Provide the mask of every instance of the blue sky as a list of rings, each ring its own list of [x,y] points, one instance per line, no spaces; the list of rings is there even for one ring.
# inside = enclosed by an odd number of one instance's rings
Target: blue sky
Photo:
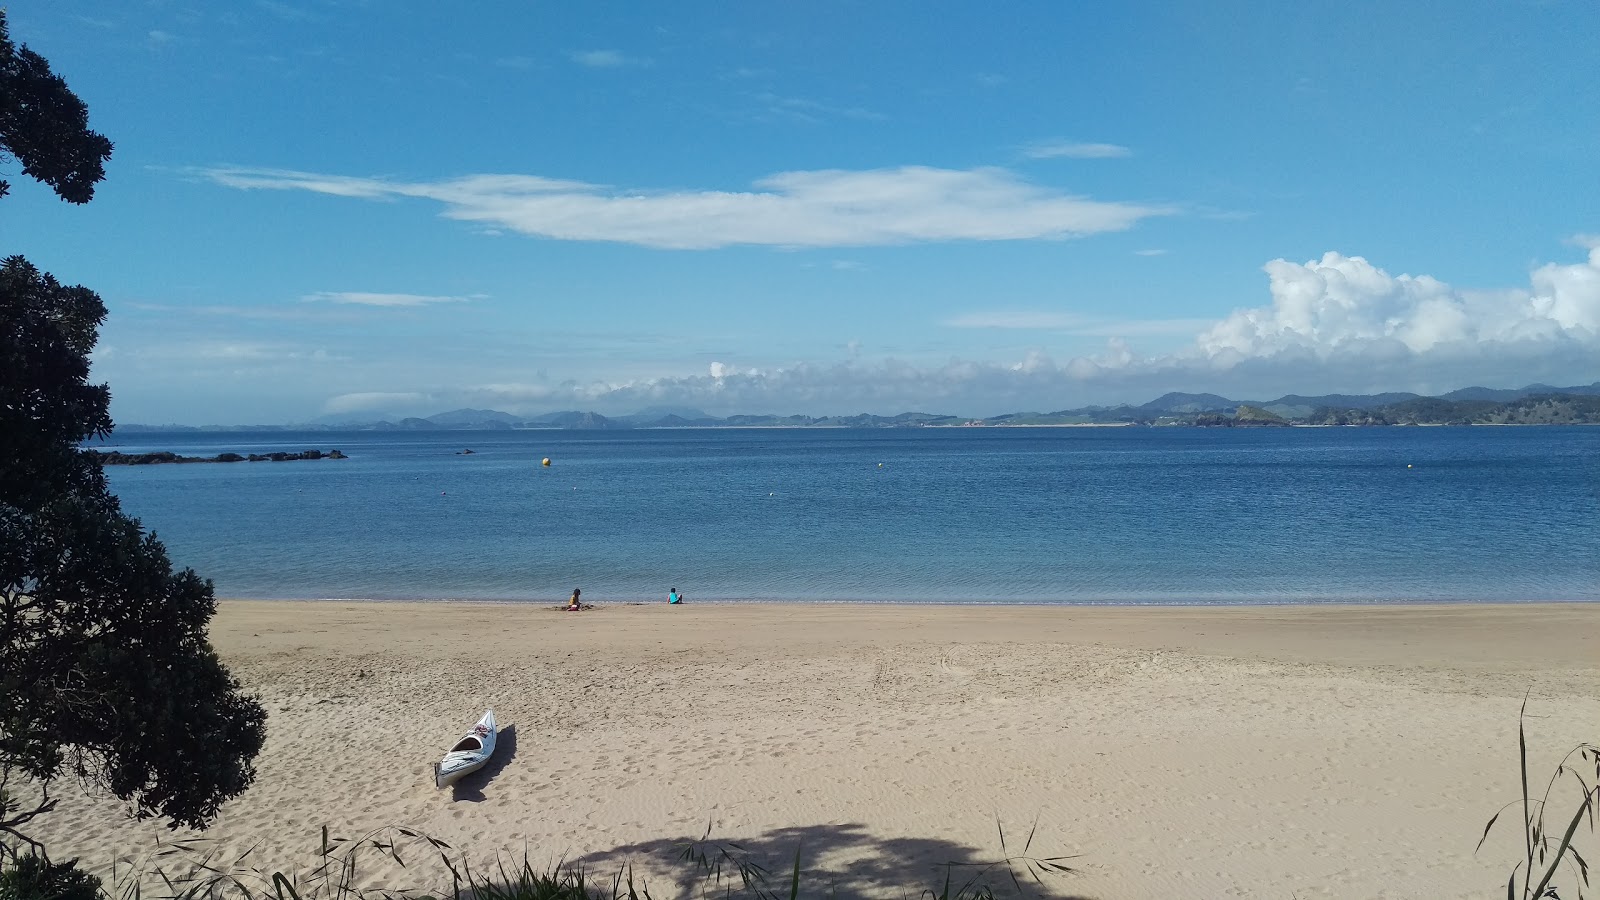
[[[1593,2],[1182,3],[430,4],[320,0],[110,2],[22,0],[9,5],[12,37],[49,58],[117,146],[105,181],[88,207],[66,205],[7,165],[14,194],[0,203],[2,249],[100,293],[109,308],[93,373],[111,384],[118,422],[222,424],[426,414],[469,405],[525,413],[686,405],[717,413],[996,413],[1148,399],[1169,390],[1217,391],[1233,397],[1593,382],[1600,376],[1600,12]]]

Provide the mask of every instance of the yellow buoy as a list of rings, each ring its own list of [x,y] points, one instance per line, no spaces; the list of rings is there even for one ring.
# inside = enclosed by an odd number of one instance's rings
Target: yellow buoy
[[[546,457],[542,459],[542,466],[548,467],[551,466],[551,462],[550,458]]]
[[[1407,466],[1408,470],[1410,468],[1412,468],[1412,466],[1413,465],[1409,464]]]

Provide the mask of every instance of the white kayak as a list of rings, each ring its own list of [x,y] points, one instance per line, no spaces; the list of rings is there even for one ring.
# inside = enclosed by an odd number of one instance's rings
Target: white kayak
[[[497,728],[493,710],[489,709],[472,729],[446,753],[442,760],[434,765],[434,775],[437,788],[442,788],[483,767],[492,755],[495,749]]]

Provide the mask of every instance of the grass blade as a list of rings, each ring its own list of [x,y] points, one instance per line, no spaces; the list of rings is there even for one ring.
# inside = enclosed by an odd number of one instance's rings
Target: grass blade
[[[800,880],[801,852],[804,844],[797,845],[791,881],[789,900],[797,900],[799,892]]]
[[[1524,829],[1526,845],[1526,860],[1528,877],[1531,878],[1534,864],[1533,835],[1534,824],[1529,814],[1529,799],[1525,729],[1525,714],[1528,697],[1531,692],[1531,687],[1526,695],[1519,711],[1519,757],[1521,780]],[[1525,898],[1529,896],[1525,890]]]
[[[1600,787],[1595,792],[1587,796],[1584,804],[1574,816],[1568,827],[1556,852],[1554,860],[1533,892],[1532,897],[1542,897],[1545,888],[1553,877],[1560,863],[1570,844],[1574,834],[1584,818],[1587,809],[1600,793]]]

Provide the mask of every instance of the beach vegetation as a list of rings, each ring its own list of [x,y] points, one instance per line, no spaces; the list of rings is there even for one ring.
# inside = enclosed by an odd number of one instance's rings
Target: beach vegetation
[[[634,874],[634,851],[644,855],[657,875],[671,882],[672,895],[747,900],[798,900],[803,896],[854,896],[865,883],[858,877],[811,868],[809,846],[787,829],[751,844],[700,837],[628,849],[609,877],[594,877],[591,863],[561,859],[540,865],[526,848],[518,858],[496,854],[486,865],[475,866],[465,851],[414,829],[389,825],[355,838],[340,837],[323,826],[315,854],[302,869],[269,868],[252,860],[255,847],[228,861],[204,837],[158,842],[143,858],[122,860],[103,887],[96,882],[99,900],[385,900],[402,897],[459,900],[654,900],[648,882]],[[1004,896],[1050,895],[1045,879],[1074,873],[1066,856],[1039,858],[1029,855],[1033,832],[1020,852],[1012,852],[1000,830],[1000,854],[991,860],[969,859],[939,863],[931,884],[918,888],[899,884],[899,894],[933,900],[992,900]],[[875,876],[866,881],[892,891],[889,870],[907,862],[891,851],[891,858],[865,863]],[[854,836],[847,825],[834,845],[847,846]],[[901,850],[918,842],[896,841],[889,846]],[[780,858],[769,863],[767,851],[777,851]],[[65,900],[97,900],[90,894]]]
[[[16,858],[8,864],[0,864],[0,900],[103,900],[103,886],[100,878],[77,869],[76,859],[54,864],[41,855],[27,854]]]
[[[119,508],[98,461],[78,445],[110,432],[109,388],[88,382],[89,360],[107,311],[97,294],[81,286],[65,286],[18,255],[0,261],[0,464],[0,858],[13,857],[14,884],[58,877],[60,869],[22,860],[45,849],[28,836],[29,823],[56,808],[52,786],[63,777],[103,789],[127,803],[135,816],[166,818],[172,826],[205,827],[224,801],[242,792],[254,778],[252,762],[263,742],[265,711],[242,692],[207,642],[206,627],[216,607],[211,583],[189,570],[174,572],[162,544]],[[86,109],[39,55],[13,45],[0,10],[0,150],[23,163],[23,170],[72,203],[90,200],[112,145],[87,128]]]
[[[1574,842],[1585,822],[1591,835],[1595,834],[1596,813],[1600,811],[1600,746],[1585,742],[1571,749],[1560,762],[1541,793],[1536,795],[1530,790],[1525,722],[1527,702],[1525,697],[1519,716],[1518,742],[1521,797],[1506,804],[1488,820],[1476,849],[1481,849],[1495,824],[1512,811],[1520,815],[1524,856],[1515,863],[1506,883],[1507,900],[1541,900],[1545,898],[1581,900],[1590,888],[1589,865]],[[1563,870],[1575,879],[1573,890],[1559,894],[1555,881]],[[1579,796],[1570,805],[1559,802],[1558,790],[1577,791]]]

